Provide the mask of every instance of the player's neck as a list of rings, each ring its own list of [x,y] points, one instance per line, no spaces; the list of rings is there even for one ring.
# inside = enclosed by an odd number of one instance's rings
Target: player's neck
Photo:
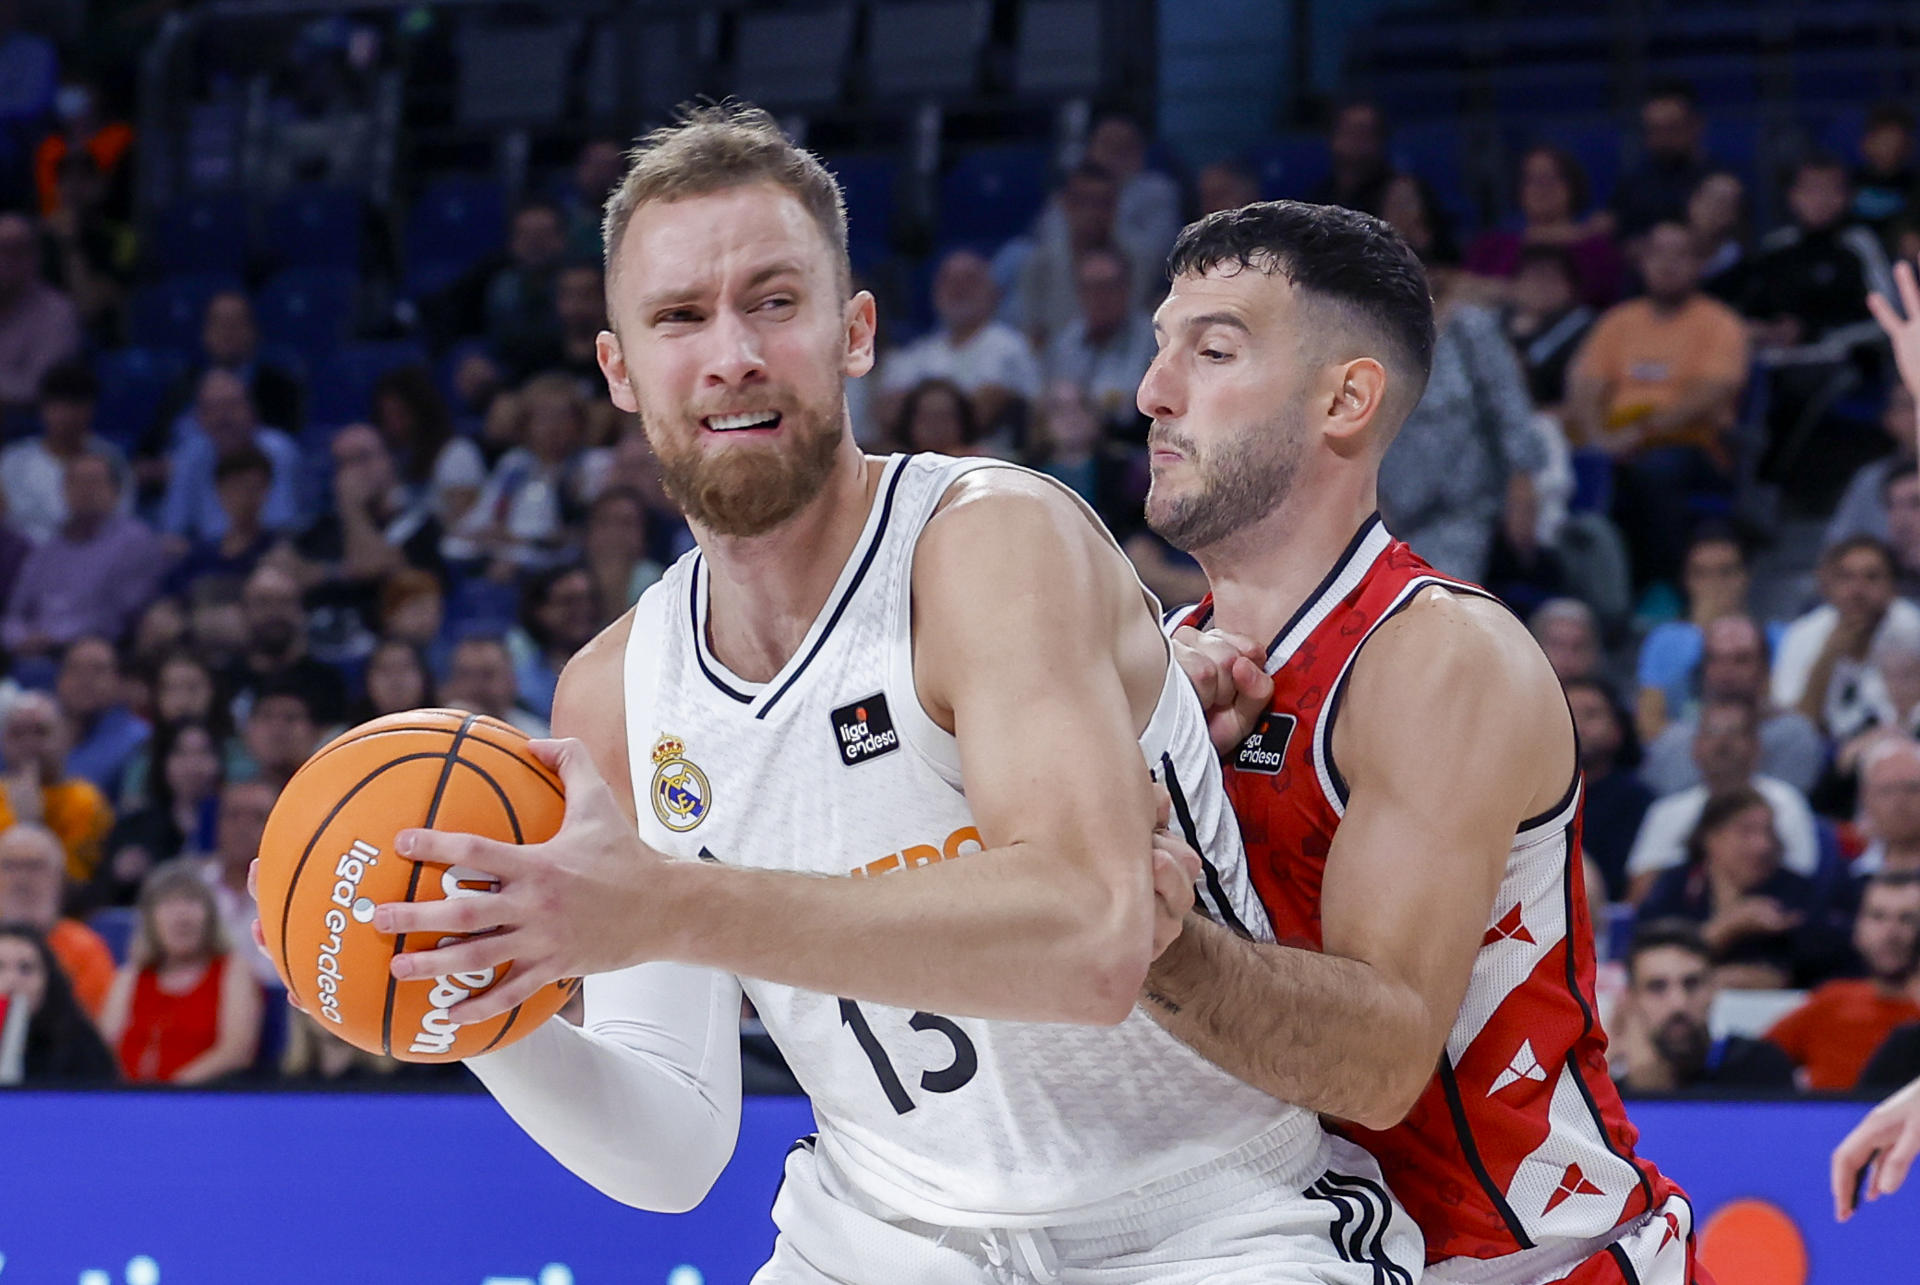
[[[884,463],[864,456],[849,435],[822,492],[795,516],[772,531],[756,537],[727,537],[696,529],[696,537],[708,564],[708,643],[719,660],[746,682],[765,682],[777,674],[805,638],[829,596],[866,523]]]
[[[1378,504],[1372,479],[1296,479],[1288,498],[1264,519],[1195,556],[1207,574],[1213,598],[1213,627],[1266,643],[1281,630],[1324,579]]]

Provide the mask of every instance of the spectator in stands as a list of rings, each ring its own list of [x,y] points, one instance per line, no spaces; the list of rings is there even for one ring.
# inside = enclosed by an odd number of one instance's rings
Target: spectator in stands
[[[265,454],[272,463],[273,480],[263,512],[264,525],[277,532],[297,529],[301,517],[298,494],[302,464],[297,444],[283,430],[259,424],[252,397],[239,375],[224,368],[213,368],[200,378],[196,403],[197,431],[189,431],[169,454],[167,487],[161,506],[161,531],[190,540],[213,540],[225,533],[227,519],[218,502],[216,471],[220,459],[250,445]]]
[[[1519,270],[1523,251],[1535,247],[1563,249],[1574,268],[1580,301],[1600,309],[1614,302],[1620,293],[1623,262],[1604,224],[1582,219],[1588,204],[1588,180],[1578,161],[1563,148],[1539,144],[1522,154],[1516,186],[1519,226],[1485,232],[1469,248],[1464,265],[1467,273],[1499,283],[1509,283]],[[1511,298],[1510,289],[1502,287],[1498,294]]]
[[[638,601],[640,594],[664,574],[665,567],[651,555],[646,543],[645,505],[638,493],[627,487],[611,487],[600,492],[589,507],[583,540],[583,558],[594,587],[594,598],[600,607],[598,624],[603,626]]]
[[[1139,385],[1157,351],[1151,318],[1134,304],[1129,292],[1128,269],[1123,257],[1109,248],[1084,251],[1073,266],[1078,307],[1075,317],[1056,333],[1045,351],[1044,370],[1048,381],[1067,379],[1079,384],[1090,396],[1102,421],[1127,440],[1144,441],[1145,422],[1134,405]]]
[[[1827,745],[1816,727],[1799,710],[1774,708],[1769,703],[1767,657],[1764,637],[1752,618],[1744,615],[1726,615],[1704,626],[1699,688],[1700,703],[1743,702],[1754,708],[1758,721],[1759,754],[1757,768],[1761,776],[1782,781],[1804,797],[1814,789],[1827,763]],[[1699,720],[1691,709],[1668,723],[1649,746],[1640,777],[1661,798],[1695,787],[1702,781],[1694,752]]]
[[[71,298],[89,335],[97,341],[117,340],[127,289],[133,279],[137,258],[137,233],[123,213],[110,208],[111,197],[108,180],[93,157],[81,151],[62,158],[56,173],[60,207],[42,216],[51,253],[51,282]]]
[[[1811,878],[1783,867],[1774,811],[1765,795],[1751,786],[1741,786],[1707,800],[1687,841],[1684,861],[1661,874],[1638,907],[1644,919],[1679,917],[1698,922],[1724,985],[1745,989],[1778,989],[1820,981],[1846,964],[1845,936],[1834,937],[1828,904]],[[1649,824],[1662,808],[1658,801],[1649,812]],[[1630,858],[1629,873],[1639,878]]]
[[[295,374],[261,357],[259,336],[252,301],[238,289],[219,291],[208,300],[203,316],[199,362],[171,399],[175,407],[187,413],[177,419],[173,413],[163,416],[161,429],[173,431],[173,442],[192,436],[194,428],[205,429],[197,404],[207,373],[220,369],[237,377],[251,397],[251,403],[260,422],[288,433],[297,433],[304,425],[305,391]],[[167,438],[150,443],[150,454],[166,448]]]
[[[566,250],[564,216],[553,203],[537,199],[524,202],[513,214],[509,230],[508,262],[492,274],[485,285],[484,310],[485,334],[494,353],[508,370],[523,370],[544,351],[550,351],[560,340],[554,306],[555,279]]]
[[[120,818],[106,841],[107,855],[88,886],[86,900],[92,906],[132,906],[145,879],[154,867],[180,856],[199,856],[213,851],[224,766],[222,747],[207,722],[184,720],[163,724],[154,737],[153,754],[160,768],[147,787],[147,805]]]
[[[1684,220],[1688,199],[1710,168],[1704,146],[1704,122],[1699,112],[1698,98],[1691,87],[1674,81],[1652,85],[1641,103],[1641,158],[1620,176],[1611,205],[1619,236],[1630,243],[1648,234],[1659,222]]]
[[[549,719],[558,676],[569,659],[599,631],[601,615],[593,579],[584,567],[566,567],[544,574],[529,584],[524,595],[520,626],[508,638],[515,659],[518,699],[543,719]]]
[[[108,798],[117,797],[128,763],[142,750],[152,732],[146,723],[128,711],[123,699],[122,676],[114,646],[102,637],[85,636],[70,643],[62,657],[55,688],[56,699],[75,739],[66,759],[66,772],[91,782]]]
[[[1431,373],[1422,397],[1383,457],[1379,479],[1379,505],[1393,532],[1444,573],[1476,582],[1484,580],[1500,526],[1528,552],[1533,548],[1534,493],[1531,473],[1546,462],[1546,445],[1532,421],[1533,409],[1519,364],[1495,314],[1462,298],[1454,265],[1436,237],[1438,211],[1404,176],[1388,184],[1386,220],[1406,237],[1427,265],[1435,301],[1437,331]]]
[[[1763,238],[1745,276],[1737,307],[1752,323],[1753,343],[1760,348],[1784,348],[1827,341],[1842,345],[1878,337],[1864,300],[1870,288],[1892,298],[1891,268],[1875,234],[1850,219],[1852,196],[1847,169],[1837,157],[1817,153],[1803,158],[1795,167],[1786,195],[1792,222]]]
[[[1528,621],[1530,630],[1563,684],[1577,680],[1600,680],[1604,656],[1598,621],[1592,609],[1578,599],[1556,598],[1543,603]]]
[[[213,469],[214,494],[225,525],[218,536],[196,538],[169,573],[163,588],[174,594],[188,593],[201,579],[216,577],[243,582],[280,543],[280,533],[265,526],[265,508],[273,490],[273,461],[251,442],[220,456]]]
[[[1813,990],[1802,1005],[1777,1020],[1765,1037],[1788,1054],[1800,1069],[1803,1087],[1823,1091],[1852,1090],[1870,1057],[1897,1026],[1920,1020],[1916,968],[1920,966],[1920,873],[1904,871],[1878,873],[1867,882],[1853,926],[1852,943],[1866,976],[1827,981]]]
[[[1083,385],[1071,379],[1049,380],[1040,407],[1029,464],[1061,482],[1082,498],[1123,543],[1142,529],[1144,475],[1137,458],[1107,436]]]
[[[1901,597],[1911,600],[1920,594],[1920,469],[1911,465],[1888,474],[1882,496],[1887,524],[1886,542],[1894,554],[1896,566],[1896,588]]]
[[[496,580],[509,581],[516,573],[554,566],[569,556],[573,535],[570,523],[583,502],[582,448],[585,444],[587,404],[575,382],[565,375],[549,374],[536,377],[518,392],[496,400],[495,412],[516,419],[522,443],[499,457],[478,498],[443,546],[449,562],[485,568]]]
[[[138,905],[140,923],[126,964],[117,975],[101,1020],[102,1032],[115,1050],[123,1073],[131,1081],[192,1085],[212,1082],[245,1070],[254,1060],[262,1025],[262,996],[247,967],[234,965],[211,890],[196,864],[180,861],[156,868],[142,889]]]
[[[1395,172],[1388,155],[1388,125],[1383,111],[1373,101],[1357,100],[1341,104],[1334,113],[1329,134],[1331,173],[1307,198],[1311,203],[1330,204],[1384,216],[1385,191]]]
[[[1740,1090],[1786,1090],[1793,1087],[1794,1066],[1784,1053],[1765,1041],[1732,1034],[1716,1040],[1709,1035],[1708,1018],[1718,991],[1707,946],[1697,925],[1684,919],[1644,922],[1636,933],[1627,961],[1629,987],[1621,1034],[1609,1060],[1622,1092],[1628,1095],[1661,1095],[1689,1089]]]
[[[1025,405],[1038,395],[1041,382],[1040,368],[1025,338],[1018,331],[994,319],[999,297],[987,260],[971,250],[957,250],[945,256],[936,272],[932,300],[940,325],[935,332],[886,356],[880,370],[882,395],[877,415],[882,422],[895,422],[901,400],[916,385],[928,378],[946,378],[961,387],[972,400],[975,418],[990,434],[1024,413]]]
[[[19,1083],[34,1087],[111,1082],[118,1078],[118,1066],[89,1016],[76,997],[71,983],[40,929],[0,919],[0,995],[28,1013]]]
[[[566,202],[566,250],[570,256],[598,261],[602,252],[602,216],[605,202],[622,177],[626,164],[624,146],[613,138],[596,138],[587,140],[576,157]]]
[[[557,269],[553,289],[554,322],[537,347],[531,342],[503,355],[512,378],[519,382],[545,371],[559,371],[580,381],[588,391],[605,387],[597,358],[597,335],[607,327],[602,272],[597,257],[591,262],[567,262]]]
[[[1647,295],[1609,308],[1589,333],[1568,377],[1568,434],[1575,444],[1598,448],[1613,458],[1618,492],[1614,514],[1634,554],[1636,580],[1642,585],[1674,577],[1688,525],[1688,493],[1697,489],[1724,486],[1731,460],[1727,441],[1748,374],[1748,346],[1742,322],[1732,310],[1698,290],[1700,263],[1688,230],[1674,221],[1660,221],[1646,233],[1640,261]]]
[[[251,767],[242,777],[264,781],[278,791],[304,763],[322,741],[322,727],[315,715],[311,697],[303,687],[283,679],[265,681],[256,688],[240,735]]]
[[[238,781],[225,784],[218,792],[216,842],[202,868],[202,876],[210,889],[221,927],[237,958],[245,961],[256,982],[269,994],[283,993],[285,987],[268,956],[253,941],[251,926],[258,912],[247,882],[248,867],[259,853],[265,828],[278,792],[262,781]]]
[[[1116,225],[1119,190],[1116,176],[1089,159],[1069,172],[1038,225],[1035,248],[1022,264],[1014,301],[1021,328],[1040,352],[1072,322],[1080,306],[1076,277],[1081,258],[1096,250],[1112,253],[1125,267],[1122,290],[1124,307],[1137,307],[1155,293],[1155,285],[1164,275],[1165,248],[1155,253],[1120,239]]]
[[[393,459],[380,435],[371,426],[360,424],[343,427],[331,441],[334,504],[293,544],[299,577],[305,585],[312,647],[317,658],[336,664],[363,659],[377,636],[379,591],[386,577],[403,567],[414,567],[439,576],[446,572],[440,550],[446,535],[425,498],[413,499],[398,478]]]
[[[1785,782],[1759,774],[1759,713],[1751,701],[1743,699],[1713,699],[1703,702],[1693,738],[1693,757],[1702,783],[1658,799],[1649,809],[1628,860],[1631,899],[1639,904],[1661,874],[1683,866],[1688,857],[1690,841],[1710,800],[1751,789],[1769,806],[1778,846],[1787,871],[1809,879],[1819,868],[1819,847],[1812,813],[1803,795]]]
[[[1695,533],[1683,556],[1681,582],[1687,616],[1655,625],[1642,642],[1637,663],[1636,724],[1649,743],[1658,736],[1669,720],[1681,715],[1692,696],[1704,648],[1704,627],[1721,617],[1746,614],[1751,580],[1743,547],[1732,532],[1722,527],[1706,527]]]
[[[992,450],[981,442],[981,428],[975,416],[971,400],[952,380],[941,378],[928,378],[907,391],[889,435],[897,449],[910,452],[936,452],[955,456],[989,454]]]
[[[246,632],[245,655],[231,683],[236,721],[244,724],[256,693],[272,687],[301,692],[314,721],[322,725],[337,724],[346,707],[344,685],[338,670],[315,659],[309,652],[306,615],[297,583],[283,568],[269,564],[257,569],[241,590]]]
[[[646,508],[647,546],[668,563],[694,548],[692,535],[676,502],[666,490],[659,463],[638,424],[629,425],[611,447],[595,453],[593,475],[589,480],[588,497],[612,486],[626,486],[640,496]]]
[[[521,703],[514,664],[505,639],[496,635],[473,635],[456,643],[442,693],[449,706],[498,718],[537,738],[550,734],[547,720]]]
[[[478,446],[470,439],[456,434],[448,407],[424,366],[410,365],[385,372],[373,387],[372,420],[395,460],[401,480],[413,500],[424,500],[444,528],[451,529],[471,506],[486,481],[487,466]]]
[[[1916,208],[1916,195],[1920,193],[1920,175],[1914,167],[1915,121],[1911,112],[1902,104],[1890,102],[1877,105],[1868,113],[1858,147],[1863,163],[1854,171],[1852,217],[1873,230],[1889,253],[1896,252],[1891,233],[1895,226],[1909,218]]]
[[[1799,709],[1836,741],[1845,741],[1874,722],[1871,694],[1862,681],[1870,649],[1902,640],[1920,647],[1920,607],[1895,595],[1897,563],[1889,546],[1864,535],[1832,545],[1821,557],[1819,579],[1823,603],[1790,624],[1779,646],[1772,677],[1772,696],[1775,706]]]
[[[24,924],[44,934],[83,1007],[95,1017],[100,1013],[113,977],[114,961],[108,945],[94,930],[77,919],[62,916],[67,858],[59,838],[40,824],[18,822],[0,830],[0,921]]]
[[[161,539],[134,517],[120,514],[118,488],[111,461],[102,455],[82,454],[66,464],[64,491],[68,516],[56,536],[27,555],[0,623],[0,639],[15,657],[45,657],[81,636],[120,637],[157,592],[171,558]]]
[[[1596,678],[1576,678],[1562,683],[1575,724],[1585,795],[1583,849],[1602,874],[1609,902],[1625,901],[1627,894],[1626,866],[1631,845],[1653,797],[1636,773],[1638,746],[1626,714],[1605,684]]]
[[[1857,534],[1883,539],[1889,538],[1886,489],[1894,474],[1914,470],[1916,439],[1920,436],[1913,394],[1897,379],[1891,385],[1879,423],[1893,445],[1892,453],[1862,466],[1852,477],[1825,531],[1823,544],[1830,546]]]
[[[1535,407],[1559,418],[1563,415],[1568,369],[1597,316],[1592,308],[1579,300],[1572,259],[1563,247],[1542,245],[1521,248],[1508,292],[1509,301],[1503,312],[1504,329],[1519,358]]]
[[[24,409],[33,402],[43,378],[52,367],[75,356],[81,345],[80,317],[72,299],[42,279],[39,241],[33,223],[23,215],[0,212],[0,415]]]
[[[1701,265],[1701,284],[1706,293],[1729,303],[1740,285],[1749,246],[1749,223],[1745,183],[1733,171],[1714,170],[1700,179],[1687,201],[1685,220]]]
[[[75,885],[85,884],[100,861],[103,842],[114,821],[107,798],[90,782],[67,774],[64,761],[72,738],[56,703],[44,693],[29,691],[19,695],[0,718],[0,758],[5,762],[5,775],[0,777],[0,829],[22,821],[43,825],[59,838],[66,852],[66,876]]]
[[[381,641],[368,658],[364,673],[364,697],[349,715],[349,722],[356,724],[386,715],[436,706],[435,684],[424,654],[415,644],[398,638],[389,638]]]
[[[1196,177],[1196,187],[1200,217],[1224,210],[1236,209],[1260,200],[1261,192],[1259,178],[1247,165],[1235,160],[1225,160],[1211,163],[1201,168]]]
[[[383,638],[403,641],[420,649],[427,658],[430,672],[437,676],[445,673],[452,645],[447,633],[444,585],[429,573],[407,569],[390,576],[381,591],[381,633]]]
[[[66,464],[83,454],[98,454],[110,460],[123,484],[126,478],[126,463],[120,451],[92,430],[99,389],[97,379],[82,362],[63,362],[47,370],[39,389],[40,432],[0,450],[0,489],[4,490],[6,516],[11,525],[37,544],[53,538],[67,518],[63,486]],[[130,509],[131,497],[123,489],[122,509]]]
[[[1177,183],[1169,176],[1147,167],[1147,140],[1137,120],[1119,113],[1106,113],[1096,121],[1087,139],[1086,158],[1109,174],[1119,186],[1114,219],[1115,239],[1130,261],[1143,262],[1152,266],[1156,277],[1183,224],[1181,192]]]
[[[241,665],[248,643],[248,621],[242,602],[243,584],[226,578],[208,578],[195,583],[188,594],[189,618],[188,642],[194,651],[223,681]]]
[[[1881,737],[1860,756],[1860,803],[1869,845],[1849,866],[1849,874],[1857,879],[1885,873],[1920,874],[1920,745],[1905,737]]]

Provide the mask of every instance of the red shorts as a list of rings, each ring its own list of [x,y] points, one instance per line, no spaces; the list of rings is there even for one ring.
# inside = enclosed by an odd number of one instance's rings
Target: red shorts
[[[1522,1262],[1534,1254],[1553,1255],[1545,1246],[1506,1260],[1489,1261],[1457,1259],[1431,1265],[1425,1279],[1444,1285],[1450,1282],[1496,1280],[1514,1285],[1714,1285],[1712,1277],[1698,1264],[1691,1209],[1683,1197],[1671,1196],[1659,1209],[1613,1243],[1570,1269],[1543,1266],[1538,1274],[1526,1274]],[[1516,1269],[1504,1273],[1496,1263]]]

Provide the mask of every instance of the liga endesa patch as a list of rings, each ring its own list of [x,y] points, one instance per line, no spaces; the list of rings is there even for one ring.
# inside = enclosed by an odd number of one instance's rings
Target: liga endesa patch
[[[883,694],[877,693],[831,711],[831,719],[843,764],[850,767],[893,751],[899,747],[899,739]]]
[[[1237,771],[1273,775],[1281,770],[1285,753],[1298,721],[1294,715],[1276,713],[1270,710],[1262,714],[1249,736],[1243,741],[1233,757],[1232,764]]]

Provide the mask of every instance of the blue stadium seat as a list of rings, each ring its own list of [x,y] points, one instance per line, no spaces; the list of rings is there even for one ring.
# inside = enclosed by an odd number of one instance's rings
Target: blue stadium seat
[[[138,347],[175,349],[184,352],[198,352],[206,304],[217,292],[244,289],[238,274],[208,273],[188,273],[167,277],[134,291],[128,301],[128,339]]]
[[[1331,162],[1327,142],[1320,136],[1299,136],[1272,140],[1252,149],[1246,159],[1259,178],[1262,197],[1266,199],[1301,199],[1328,177]]]
[[[358,268],[361,261],[364,205],[361,193],[351,189],[318,185],[302,185],[283,194],[268,207],[264,222],[263,258],[281,267],[308,266]]]
[[[312,381],[308,407],[308,424],[315,431],[329,435],[334,428],[369,417],[374,386],[388,371],[410,365],[427,365],[428,357],[421,345],[409,340],[347,343],[315,362],[318,378]]]
[[[127,961],[129,945],[138,921],[138,911],[132,907],[107,907],[93,912],[87,919],[88,926],[100,936],[109,949],[116,964],[123,964]]]
[[[95,431],[124,450],[134,447],[155,423],[171,390],[190,368],[188,356],[172,349],[131,347],[101,353],[93,365],[101,388],[95,414]]]
[[[823,158],[840,183],[844,195],[850,241],[885,246],[890,240],[895,218],[898,165],[892,158],[878,156],[839,156]]]
[[[505,198],[498,184],[483,178],[444,178],[428,185],[407,215],[404,236],[404,252],[410,275],[417,264],[458,265],[453,275],[504,246],[506,221]]]
[[[170,205],[157,220],[151,255],[159,270],[166,273],[205,272],[240,274],[246,268],[249,218],[245,195],[236,191],[188,196]]]
[[[328,353],[347,338],[355,307],[356,276],[350,269],[304,267],[287,269],[270,280],[255,300],[261,335],[271,341],[287,344],[307,353]]]
[[[961,156],[941,180],[942,240],[997,243],[1029,231],[1046,201],[1050,161],[1049,151],[1045,146],[1015,145],[976,149]]]

